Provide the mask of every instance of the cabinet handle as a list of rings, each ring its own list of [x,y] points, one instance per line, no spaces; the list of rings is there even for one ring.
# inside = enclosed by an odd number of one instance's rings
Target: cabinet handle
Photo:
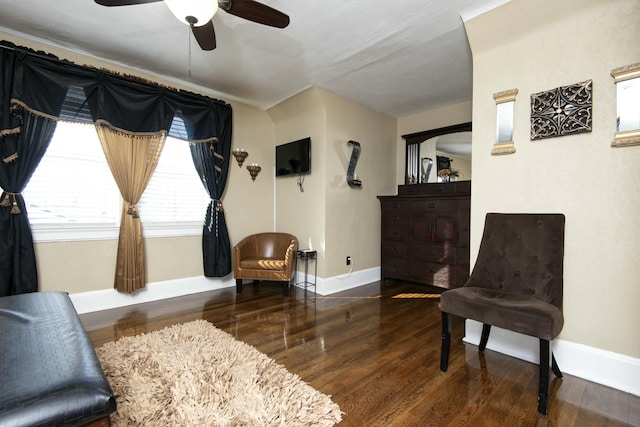
[[[397,215],[392,219],[395,221],[399,221],[400,219],[399,215]]]
[[[392,235],[397,236],[399,234],[398,230],[393,230]]]
[[[432,250],[428,252],[428,255],[432,256],[436,256],[436,251]]]
[[[429,273],[434,274],[437,272],[433,269],[429,269]]]
[[[437,205],[435,204],[437,203],[429,203],[428,206],[429,209],[435,209]]]
[[[443,192],[444,191],[444,187],[442,185],[437,187],[436,187],[435,191],[439,192]]]
[[[392,203],[392,208],[397,208],[395,209],[399,208],[399,203],[394,203],[393,205]]]
[[[398,248],[397,247],[392,247],[391,249],[393,253],[394,251],[394,253],[398,251]]]

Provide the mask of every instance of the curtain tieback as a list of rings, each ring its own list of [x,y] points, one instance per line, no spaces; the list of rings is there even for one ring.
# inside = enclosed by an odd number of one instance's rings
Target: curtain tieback
[[[127,214],[132,216],[134,218],[139,218],[139,215],[137,206],[138,205],[129,203],[127,211]]]
[[[0,203],[0,207],[5,207],[3,208],[11,207],[11,209],[10,213],[16,215],[21,213],[21,211],[18,205],[15,197],[21,193],[17,193],[5,192],[5,196],[1,202]]]
[[[5,164],[7,164],[16,161],[19,157],[19,156],[17,152],[14,153],[2,159]]]
[[[217,199],[211,199],[215,213],[212,212],[211,221],[208,227],[209,231],[211,231],[215,224],[215,234],[217,238],[219,234],[219,214],[224,212],[224,208],[221,200]]]

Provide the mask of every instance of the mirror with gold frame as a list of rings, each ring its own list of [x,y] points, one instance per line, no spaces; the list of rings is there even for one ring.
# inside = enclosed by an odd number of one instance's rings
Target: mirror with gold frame
[[[493,96],[496,103],[496,141],[492,150],[491,155],[497,155],[511,154],[516,151],[513,137],[515,99],[519,89],[512,89],[496,93]]]
[[[640,63],[630,65],[613,69],[611,73],[616,85],[616,130],[614,138],[611,144],[612,147],[622,147],[627,146],[640,145]]]

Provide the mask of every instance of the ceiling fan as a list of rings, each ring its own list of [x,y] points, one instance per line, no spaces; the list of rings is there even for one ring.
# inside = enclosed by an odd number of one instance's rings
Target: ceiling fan
[[[288,15],[254,0],[93,0],[98,4],[104,6],[124,6],[158,2],[163,1],[175,16],[184,23],[190,26],[195,39],[203,50],[212,50],[216,48],[216,39],[212,19],[219,8],[228,13],[257,23],[278,28],[286,28],[289,23]]]

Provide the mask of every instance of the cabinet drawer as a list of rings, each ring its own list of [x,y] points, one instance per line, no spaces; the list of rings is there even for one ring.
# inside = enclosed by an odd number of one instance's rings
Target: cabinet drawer
[[[463,265],[468,271],[468,267],[470,262],[470,251],[468,247],[464,248],[458,248],[457,251],[457,264],[459,265]]]
[[[389,212],[408,211],[410,204],[410,202],[406,200],[381,200],[381,206],[383,213]]]
[[[431,284],[436,286],[449,287],[451,283],[455,283],[456,277],[456,267],[451,265],[426,262],[418,262],[417,261],[409,263],[409,275],[415,280],[422,283]]]
[[[458,201],[454,199],[453,200],[443,199],[433,199],[431,200],[425,200],[413,201],[411,207],[412,210],[423,211],[437,211],[438,213],[445,212],[458,212]]]
[[[458,240],[458,246],[461,247],[466,247],[468,248],[470,244],[470,230],[466,229],[461,229],[460,231],[459,229]]]
[[[458,225],[460,229],[465,230],[470,230],[470,216],[468,212],[466,213],[459,213],[458,216]]]
[[[447,195],[451,194],[455,194],[455,185],[448,183],[423,183],[419,184],[398,185],[398,195],[439,195],[443,194]]]
[[[408,231],[406,225],[398,224],[399,225],[391,224],[384,224],[382,230],[382,240],[388,240],[401,241],[406,240]]]
[[[399,258],[384,257],[382,264],[382,272],[383,278],[388,278],[407,279],[409,278],[407,264],[408,266],[407,260]]]
[[[470,212],[470,199],[466,198],[461,198],[463,199],[459,199],[459,206],[460,212],[465,213],[465,212],[468,213]]]
[[[404,225],[408,224],[408,220],[409,216],[408,212],[401,211],[397,210],[383,210],[382,217],[383,224],[393,224]]]
[[[403,242],[399,241],[383,241],[382,246],[382,253],[384,257],[396,257],[406,259],[407,255],[408,255],[407,244]]]
[[[409,255],[411,260],[421,262],[432,262],[446,264],[456,264],[457,258],[457,250],[454,246],[420,244],[410,244]]]

